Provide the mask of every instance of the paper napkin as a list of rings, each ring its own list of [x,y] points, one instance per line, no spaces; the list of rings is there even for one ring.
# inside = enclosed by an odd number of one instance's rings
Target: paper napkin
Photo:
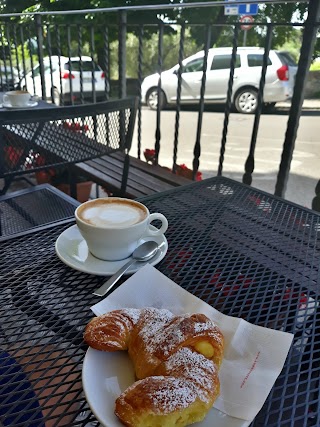
[[[96,315],[100,315],[112,310],[127,307],[139,308],[146,307],[166,308],[176,314],[201,312],[217,323],[224,335],[225,341],[225,352],[219,375],[221,386],[220,395],[214,404],[215,408],[230,416],[249,421],[253,420],[263,405],[270,391],[282,369],[294,336],[291,334],[254,325],[241,319],[224,315],[212,307],[183,289],[150,265],[146,265],[126,281],[109,296],[91,308]]]

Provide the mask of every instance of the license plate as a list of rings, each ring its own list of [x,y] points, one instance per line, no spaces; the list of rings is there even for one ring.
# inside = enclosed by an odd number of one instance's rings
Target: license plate
[[[88,78],[83,78],[83,83],[89,83],[96,82],[96,79]]]

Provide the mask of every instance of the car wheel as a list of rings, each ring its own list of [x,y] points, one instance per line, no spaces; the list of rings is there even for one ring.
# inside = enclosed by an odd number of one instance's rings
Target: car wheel
[[[55,87],[52,91],[52,99],[54,104],[58,106],[60,106],[61,102],[61,97],[59,92]]]
[[[244,89],[239,92],[236,97],[235,104],[236,109],[239,113],[250,114],[254,114],[257,108],[258,102],[258,93],[256,90],[247,88],[249,89]]]
[[[158,104],[158,88],[154,88],[150,90],[147,95],[147,104],[151,110],[157,110]],[[160,96],[160,109],[163,109],[166,103],[166,100],[164,92],[161,89]]]

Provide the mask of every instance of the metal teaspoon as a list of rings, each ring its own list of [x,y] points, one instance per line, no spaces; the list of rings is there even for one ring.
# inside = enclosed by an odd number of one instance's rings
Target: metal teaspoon
[[[147,241],[142,244],[135,249],[132,255],[132,259],[121,268],[109,279],[100,287],[93,292],[94,295],[100,296],[104,296],[107,292],[111,290],[116,283],[121,277],[129,268],[133,264],[138,261],[139,262],[147,261],[154,257],[159,249],[160,245],[154,241]]]

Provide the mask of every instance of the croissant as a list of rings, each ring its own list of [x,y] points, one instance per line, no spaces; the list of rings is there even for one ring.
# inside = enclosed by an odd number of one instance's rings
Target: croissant
[[[129,338],[133,330],[134,326],[137,322],[141,313],[141,309],[122,309],[120,310],[116,310],[94,318],[90,321],[86,327],[84,335],[84,340],[89,346],[98,350],[107,351],[111,352],[121,350],[127,350]]]
[[[222,361],[224,341],[221,331],[212,321],[202,314],[192,314],[177,316],[165,309],[145,308],[147,309],[128,309],[116,310],[91,320],[85,330],[84,339],[93,348],[106,351],[128,350],[129,355],[133,362],[138,381],[122,393],[116,401],[115,413],[124,425],[131,427],[184,426],[203,419],[212,406],[219,392],[219,386],[218,369]]]

